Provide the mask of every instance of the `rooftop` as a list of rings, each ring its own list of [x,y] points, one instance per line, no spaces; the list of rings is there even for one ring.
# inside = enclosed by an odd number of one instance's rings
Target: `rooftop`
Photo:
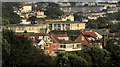
[[[73,41],[69,38],[66,33],[64,34],[50,34],[52,39],[53,39],[53,42],[56,43],[72,43]],[[61,39],[57,38],[59,37],[68,37],[68,39],[69,40]]]
[[[16,27],[20,26],[18,27],[22,26],[20,27],[32,26],[43,26],[43,24],[35,24],[37,25],[28,24],[30,25],[26,24],[7,24],[9,25],[5,25],[5,27]]]
[[[84,22],[77,21],[51,21],[53,22],[49,22],[49,24],[56,23],[57,24],[61,23],[68,24],[78,23],[82,23]],[[84,23],[84,24],[85,24],[86,23]]]

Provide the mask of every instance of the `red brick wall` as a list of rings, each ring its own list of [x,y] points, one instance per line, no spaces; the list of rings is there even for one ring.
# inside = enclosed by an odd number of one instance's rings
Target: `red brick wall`
[[[52,52],[52,50],[58,50],[59,46],[59,44],[55,44],[47,43],[48,44],[44,44],[45,50],[49,50],[49,54],[53,53]],[[45,45],[49,45],[49,47],[45,47]],[[56,48],[54,48],[54,45],[56,45]]]

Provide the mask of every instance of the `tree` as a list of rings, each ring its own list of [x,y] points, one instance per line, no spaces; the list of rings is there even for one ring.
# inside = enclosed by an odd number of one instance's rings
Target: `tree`
[[[32,16],[27,19],[32,22],[31,23],[31,24],[35,24],[35,22],[37,18],[36,16]]]
[[[58,4],[54,3],[48,3],[48,5],[45,11],[45,13],[47,16],[47,18],[53,19],[58,18],[58,17],[63,15],[63,11],[60,10],[60,6]]]
[[[54,64],[52,60],[52,57],[49,56],[44,54],[44,51],[39,48],[37,48],[32,44],[32,40],[28,38],[23,36],[19,36],[15,34],[11,31],[7,30],[3,30],[2,34],[3,32],[2,51],[2,57],[3,55],[2,60],[3,60],[2,65],[3,67],[6,66],[25,66],[25,65],[27,66],[36,65],[44,67],[48,66],[46,65],[52,66]]]
[[[2,25],[5,25],[10,24],[9,20],[2,18]]]
[[[116,66],[120,66],[119,62],[120,64],[120,46],[118,44],[116,45],[113,43],[117,41],[114,39],[110,40],[109,41],[108,39],[107,44],[105,47],[106,51],[107,50],[112,54],[110,55],[112,59],[112,61],[111,61],[113,66],[118,67]]]
[[[26,29],[24,32],[25,33],[27,33]]]
[[[77,12],[75,13],[74,14],[75,21],[81,21],[81,23],[83,18],[88,18],[84,16]]]
[[[100,47],[92,45],[87,46],[89,45],[84,46],[84,47],[82,51],[76,51],[68,52],[69,54],[78,55],[76,56],[81,57],[85,59],[87,63],[86,65],[87,67],[87,65],[93,67],[91,66],[95,66],[100,67],[104,65],[111,66],[110,63],[111,65],[111,57],[109,52],[105,50],[100,48]]]
[[[57,65],[56,63],[57,67],[74,67],[81,66],[85,66],[89,63],[82,57],[78,56],[74,54],[70,54],[66,53],[65,54],[62,53],[58,54],[58,55],[56,59],[57,61]]]
[[[104,65],[108,65],[107,66],[111,64],[111,60],[110,53],[109,52],[105,50],[100,48],[101,47],[95,46],[89,45],[91,46],[86,46],[84,50],[83,48],[83,52],[89,54],[90,58],[91,56],[92,65],[94,65],[100,67]]]
[[[20,5],[19,3],[14,3],[16,2],[12,3],[14,2],[8,3],[10,2],[5,2],[3,3],[2,4],[2,16],[3,20],[1,21],[3,21],[3,25],[10,24],[8,23],[12,24],[16,24],[20,23],[20,19],[21,19],[19,15],[15,13],[14,12],[13,6],[14,7],[18,8]]]

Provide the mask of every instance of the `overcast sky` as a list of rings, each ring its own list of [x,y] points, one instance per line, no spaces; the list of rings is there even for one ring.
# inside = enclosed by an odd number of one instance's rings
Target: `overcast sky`
[[[5,2],[96,2],[109,1],[120,1],[120,0],[0,0],[0,1]]]

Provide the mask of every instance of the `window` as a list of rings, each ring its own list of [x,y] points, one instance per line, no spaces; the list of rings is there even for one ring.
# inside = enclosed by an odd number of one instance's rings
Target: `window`
[[[24,28],[21,29],[24,30]]]
[[[45,47],[49,47],[49,45],[45,45]]]
[[[46,50],[46,53],[49,54],[49,50]]]
[[[28,29],[31,30],[31,28]]]
[[[81,44],[77,44],[77,48],[80,48],[81,46]]]
[[[62,48],[62,45],[60,45],[60,48]]]
[[[66,45],[63,45],[63,48],[66,48]]]
[[[60,45],[60,48],[66,48],[66,45]]]
[[[17,29],[20,30],[20,28]]]
[[[54,45],[54,48],[56,48],[56,45]]]
[[[67,45],[67,48],[72,48],[72,45]]]
[[[84,40],[84,36],[82,36],[82,42]]]

